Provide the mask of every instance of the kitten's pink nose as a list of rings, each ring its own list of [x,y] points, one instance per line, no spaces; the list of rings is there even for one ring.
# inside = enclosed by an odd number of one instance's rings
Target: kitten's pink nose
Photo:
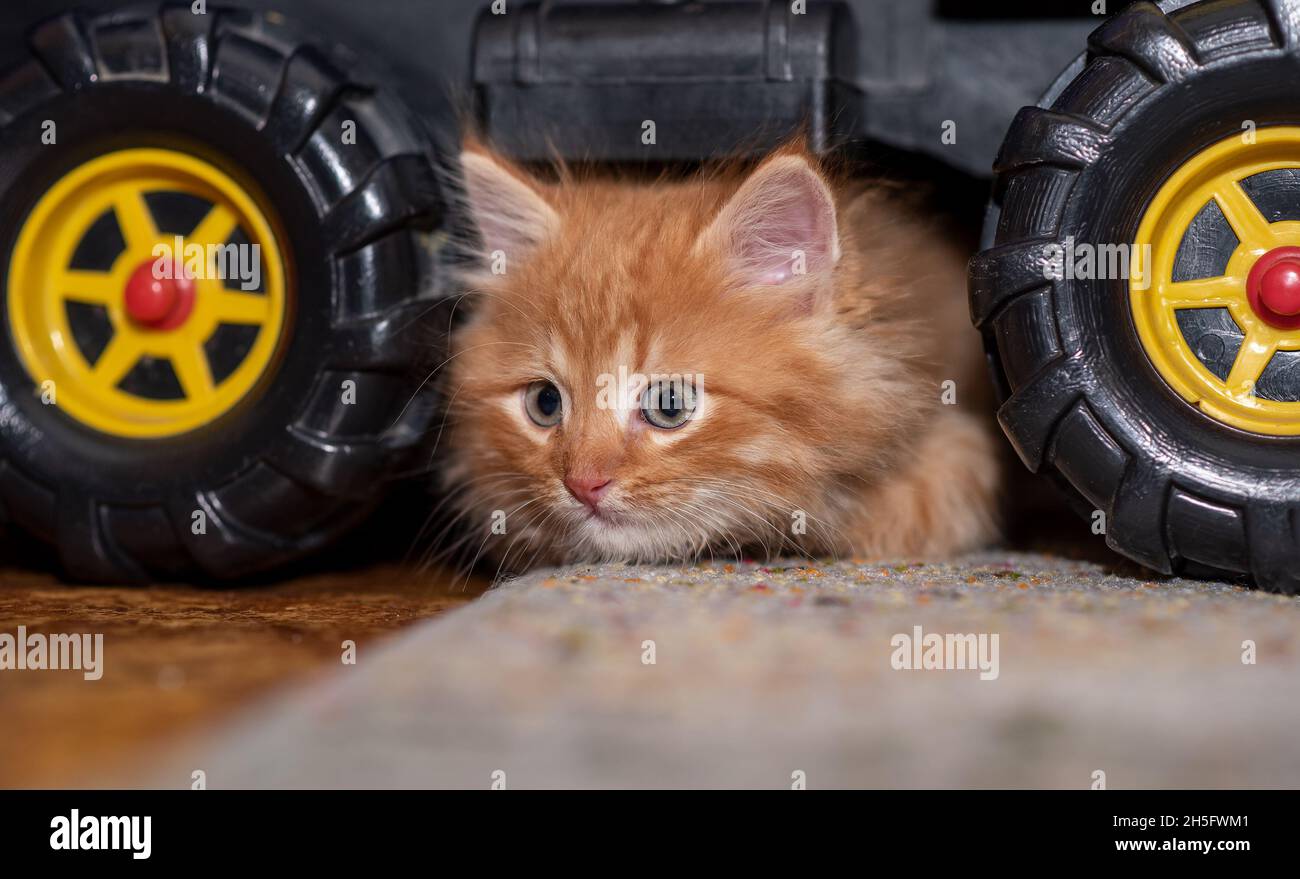
[[[600,501],[607,493],[613,480],[603,475],[566,475],[563,482],[566,487],[574,497],[594,512]]]

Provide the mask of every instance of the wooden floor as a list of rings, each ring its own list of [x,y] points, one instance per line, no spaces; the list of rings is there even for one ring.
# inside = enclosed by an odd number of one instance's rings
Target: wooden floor
[[[343,640],[355,641],[360,660],[396,629],[467,603],[484,590],[485,581],[419,570],[410,565],[388,562],[357,570],[305,575],[283,583],[217,591],[192,587],[118,588],[72,586],[29,567],[0,567],[0,632],[15,633],[20,624],[30,633],[103,633],[103,679],[87,682],[80,671],[0,670],[0,787],[76,786],[146,767],[151,753],[186,734],[215,726],[258,697],[321,672],[341,661]]]

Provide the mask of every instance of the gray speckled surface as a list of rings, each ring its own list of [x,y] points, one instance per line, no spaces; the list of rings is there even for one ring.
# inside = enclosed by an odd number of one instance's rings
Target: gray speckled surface
[[[810,786],[1089,786],[1100,769],[1109,787],[1300,786],[1300,600],[1194,581],[1140,579],[1140,572],[1038,555],[997,553],[972,556],[953,564],[707,564],[695,567],[584,567],[541,572],[500,587],[474,604],[416,628],[381,646],[362,645],[359,661],[309,689],[268,701],[224,734],[191,746],[152,783],[187,785],[192,768],[206,769],[210,786],[418,786],[486,788],[500,769],[509,787],[700,786],[788,787],[798,770]],[[919,625],[925,633],[998,634],[998,677],[987,681],[971,670],[895,671],[890,639]],[[1256,643],[1257,663],[1241,661],[1246,639]],[[655,664],[643,663],[645,641],[654,641]]]

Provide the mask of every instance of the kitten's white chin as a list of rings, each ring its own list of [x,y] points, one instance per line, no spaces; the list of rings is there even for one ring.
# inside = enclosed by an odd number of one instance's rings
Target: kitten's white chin
[[[576,558],[606,561],[648,562],[682,560],[694,554],[680,529],[666,529],[634,520],[626,515],[613,512],[596,514],[586,513],[573,532],[573,553]]]

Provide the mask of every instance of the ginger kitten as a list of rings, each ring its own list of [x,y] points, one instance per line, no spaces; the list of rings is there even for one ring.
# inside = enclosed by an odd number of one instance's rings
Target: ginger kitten
[[[482,241],[481,266],[468,277],[473,315],[455,334],[444,385],[448,406],[442,485],[469,531],[463,548],[518,570],[536,563],[690,560],[702,555],[794,554],[889,557],[940,556],[978,547],[994,538],[998,455],[988,420],[941,401],[946,388],[968,406],[984,402],[984,375],[978,339],[965,314],[964,256],[902,198],[878,187],[830,185],[812,158],[795,148],[779,151],[742,178],[703,174],[685,181],[630,182],[607,179],[541,181],[485,150],[471,146],[461,156],[467,202]]]

